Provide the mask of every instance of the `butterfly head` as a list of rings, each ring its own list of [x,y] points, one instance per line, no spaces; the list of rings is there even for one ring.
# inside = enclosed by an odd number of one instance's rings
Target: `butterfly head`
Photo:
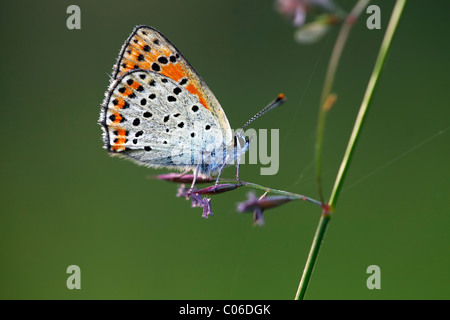
[[[234,137],[234,148],[235,152],[237,155],[241,155],[248,151],[250,145],[251,139],[243,134],[242,131],[240,131],[236,133]]]

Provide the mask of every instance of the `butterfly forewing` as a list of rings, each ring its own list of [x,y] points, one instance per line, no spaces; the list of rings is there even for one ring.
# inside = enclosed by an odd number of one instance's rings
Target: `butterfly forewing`
[[[201,106],[210,112],[222,129],[227,142],[231,141],[231,129],[227,119],[219,103],[209,88],[188,62],[169,40],[158,31],[148,26],[138,26],[134,30],[124,45],[121,51],[114,69],[112,82],[116,80],[128,72],[135,69],[147,70],[158,73],[172,80],[191,94],[197,97]]]

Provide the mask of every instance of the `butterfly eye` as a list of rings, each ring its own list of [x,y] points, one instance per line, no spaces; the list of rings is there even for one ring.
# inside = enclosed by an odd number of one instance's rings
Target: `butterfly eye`
[[[244,148],[246,144],[246,139],[242,138],[244,137],[239,137],[239,141],[241,149],[242,148]]]
[[[234,147],[239,147],[240,149],[244,149],[246,145],[249,141],[248,137],[238,135],[234,137]]]

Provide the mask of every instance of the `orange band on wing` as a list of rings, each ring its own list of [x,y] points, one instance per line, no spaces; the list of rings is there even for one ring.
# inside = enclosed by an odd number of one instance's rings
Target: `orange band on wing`
[[[169,65],[162,66],[162,69],[161,74],[162,74],[172,79],[177,82],[178,82],[185,76],[185,72],[183,72],[183,71],[180,64],[167,64]]]
[[[117,135],[120,136],[126,136],[127,132],[127,130],[120,128],[118,129],[117,130]]]
[[[125,146],[121,145],[116,145],[118,144],[114,145],[111,147],[113,151],[120,152],[120,151],[124,151],[126,149]]]
[[[185,88],[191,93],[199,97],[199,102],[209,111],[209,107],[205,98],[199,89],[199,85],[195,79],[192,79],[192,73],[188,71],[188,67],[178,61],[172,62],[172,61],[165,64],[157,60],[162,56],[168,59],[175,54],[169,48],[161,46],[156,48],[151,45],[149,46],[145,40],[136,33],[133,39],[129,43],[128,47],[125,49],[123,58],[119,67],[121,71],[119,75],[134,69],[151,70],[159,73],[173,80],[178,83],[181,79],[186,78],[189,80],[188,84]],[[127,97],[131,92],[127,90],[122,94]],[[130,85],[134,89],[138,89],[134,85]]]
[[[117,100],[117,104],[114,106],[118,109],[122,109],[124,107],[125,103],[125,102],[122,98],[118,97],[115,99]]]
[[[127,142],[126,136],[128,131],[122,128],[118,128],[116,131],[117,138],[115,139],[114,140],[113,144],[111,147],[112,150],[118,152],[123,151],[127,148],[123,145]]]
[[[133,91],[127,88],[126,87],[123,93],[121,93],[122,95],[127,97],[133,93]]]
[[[193,84],[190,84],[186,86],[186,88],[189,92],[198,96],[199,97],[199,101],[205,108],[209,110],[209,107],[207,105],[205,98],[204,98]]]
[[[123,119],[121,115],[117,112],[113,112],[114,117],[114,121],[111,123],[115,124],[119,124],[122,120]]]
[[[134,89],[135,90],[139,88],[141,86],[139,82],[133,82],[130,87]]]
[[[188,76],[179,63],[176,64],[170,64],[163,66],[162,65],[162,69],[161,74],[168,77],[177,82],[178,82],[183,78]],[[205,108],[209,110],[209,108],[203,95],[200,93],[195,85],[191,83],[189,83],[185,88],[191,93],[198,96],[199,100],[199,101]]]

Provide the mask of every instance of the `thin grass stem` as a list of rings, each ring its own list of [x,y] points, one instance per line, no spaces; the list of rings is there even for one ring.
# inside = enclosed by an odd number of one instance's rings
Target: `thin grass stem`
[[[333,212],[342,186],[359,136],[364,123],[364,119],[370,104],[371,99],[384,63],[396,29],[406,2],[406,0],[397,0],[395,5],[384,37],[375,64],[374,69],[371,76],[358,114],[339,170],[332,191],[328,204],[323,206],[324,210],[318,225],[298,288],[295,299],[300,300],[304,299],[319,252],[331,217],[331,212]],[[316,152],[320,152],[318,157],[316,153],[316,159],[320,170],[321,161],[321,153],[323,142],[323,134],[325,122],[326,110],[321,104],[318,126],[318,138],[316,144]],[[331,88],[330,84],[325,83],[324,92],[322,96],[323,103],[329,95]],[[317,177],[319,185],[319,192],[321,195],[320,173],[319,169]],[[342,49],[338,49],[332,53],[340,55]],[[331,85],[334,77],[335,68],[331,75]],[[337,42],[343,41],[341,37],[338,37]],[[345,32],[344,26],[340,31]],[[332,56],[331,60],[336,60]],[[337,62],[332,63],[337,66]],[[322,195],[320,200],[323,201]],[[357,6],[362,2],[360,1]]]

